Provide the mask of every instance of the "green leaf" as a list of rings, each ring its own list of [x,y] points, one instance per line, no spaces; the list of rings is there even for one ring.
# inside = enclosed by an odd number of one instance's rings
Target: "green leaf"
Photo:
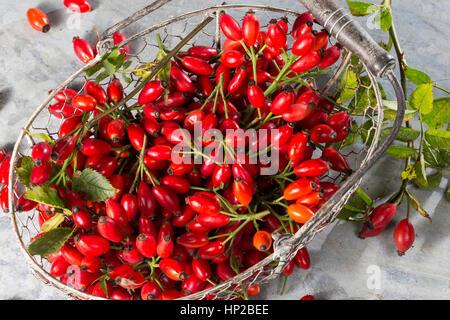
[[[32,255],[39,255],[43,257],[47,256],[54,253],[60,249],[65,242],[69,239],[72,234],[73,230],[70,228],[57,228],[59,229],[54,229],[42,235],[31,243],[28,247],[28,252]]]
[[[16,174],[18,178],[22,183],[25,187],[29,188],[31,187],[31,183],[30,179],[32,170],[34,165],[32,158],[28,156],[26,156],[22,158],[20,167],[16,167]]]
[[[445,160],[444,160],[440,151],[430,146],[425,139],[423,146],[423,153],[425,160],[428,164],[430,166],[434,168],[441,168],[445,167]]]
[[[129,77],[124,73],[122,73],[122,79],[128,84],[132,82],[132,79]]]
[[[47,182],[48,183],[50,182],[61,172],[62,166],[56,163],[51,163],[51,172],[50,177]],[[62,181],[59,183],[62,184]],[[60,186],[59,184],[58,186]]]
[[[388,155],[395,158],[402,159],[412,156],[414,154],[415,150],[416,149],[405,146],[391,146],[387,149],[386,154]]]
[[[352,125],[351,131],[349,134],[343,141],[337,144],[336,145],[336,149],[340,150],[341,149],[347,146],[351,145],[355,143],[358,137],[356,135],[358,132],[359,128],[357,124],[355,123],[353,124]]]
[[[395,139],[399,141],[405,142],[412,141],[416,140],[420,135],[420,131],[415,130],[410,128],[402,127],[401,127]],[[392,129],[392,127],[390,127],[382,129],[381,133],[383,136],[387,136]]]
[[[132,61],[130,60],[128,60],[124,62],[122,66],[123,69],[128,69],[132,63]]]
[[[449,123],[450,119],[450,98],[446,97],[447,98],[439,98],[434,100],[433,108],[432,112],[422,117],[423,122],[427,124],[431,129],[437,129],[442,127]]]
[[[110,57],[106,60],[109,60],[107,61],[114,65],[116,69],[120,69],[122,66],[125,60],[125,52],[115,57]]]
[[[51,145],[55,144],[54,143],[54,140],[48,135],[44,133],[33,133],[25,129],[23,129],[26,133],[32,137],[43,140],[47,142]]]
[[[386,50],[386,51],[390,51],[391,47],[390,49],[390,46],[382,41],[378,42],[379,46]]]
[[[393,121],[395,120],[397,112],[397,103],[398,102],[394,101],[383,100],[384,110],[384,120],[388,120]],[[406,121],[412,119],[416,115],[417,111],[413,110],[406,109],[405,112],[404,121]]]
[[[106,70],[104,72],[108,73],[109,76],[113,75],[115,73],[116,69],[115,65],[112,63],[107,59],[103,61],[102,62],[103,66],[105,69]]]
[[[373,201],[368,194],[363,191],[359,186],[356,191],[356,192],[359,196],[368,206],[372,206],[373,205]]]
[[[35,186],[31,189],[27,190],[25,194],[27,199],[32,200],[36,202],[41,203],[57,208],[64,209],[65,207],[64,201],[62,199],[59,195],[58,191],[48,186]]]
[[[109,59],[113,61],[118,57],[119,57],[120,54],[119,49],[117,46],[116,48],[112,49],[112,51],[108,54],[106,54],[103,58],[103,60],[105,60]]]
[[[413,92],[409,98],[409,105],[411,109],[419,111],[421,114],[426,115],[433,111],[433,87],[431,83],[426,84],[422,84],[417,87]]]
[[[372,207],[373,203],[371,198],[360,188],[358,188],[352,195],[349,200],[345,206],[347,210],[355,211],[359,213],[364,213],[367,209]]]
[[[357,1],[350,1],[346,0],[349,7],[351,13],[355,16],[365,16],[377,11],[379,7],[379,6],[369,3]]]
[[[90,168],[86,168],[81,173],[74,174],[72,185],[73,191],[78,192],[82,191],[85,195],[85,199],[97,202],[100,201],[105,201],[109,199],[114,196],[117,191],[104,176]]]
[[[100,284],[99,285],[100,287],[103,291],[105,294],[107,298],[109,294],[108,292],[107,279],[106,277],[102,277],[102,278],[99,282]]]
[[[64,215],[60,213],[56,213],[54,216],[47,220],[41,225],[40,232],[47,232],[56,228],[64,221]]]
[[[171,63],[170,61],[165,64],[165,65],[161,67],[157,74],[158,77],[161,81],[170,82],[170,77]],[[164,45],[159,34],[157,34],[157,38],[159,49],[155,62],[158,63],[164,59],[167,54],[167,52],[166,54],[167,49]]]
[[[368,146],[372,144],[373,139],[375,135],[375,130],[374,125],[372,119],[370,119],[364,123],[361,127],[361,131],[360,134],[364,144]]]
[[[103,65],[100,63],[99,63],[95,65],[85,71],[86,75],[89,77],[90,77],[102,69]]]
[[[423,153],[422,153],[420,154],[419,155],[419,161],[416,161],[414,167],[416,175],[415,183],[424,187],[428,186],[428,182],[427,180],[425,162]]]
[[[413,83],[417,85],[419,85],[432,82],[431,78],[425,73],[416,69],[415,69],[408,67],[408,68],[405,72],[405,74],[408,80]]]
[[[339,100],[342,103],[344,103],[351,99],[355,94],[356,90],[358,86],[358,77],[356,73],[350,68],[348,68],[344,74],[341,79],[340,88],[340,90],[342,90]]]
[[[428,143],[432,146],[439,149],[444,150],[450,149],[450,131],[446,131],[437,129],[431,129],[426,131],[425,136]]]
[[[375,20],[379,25],[383,31],[387,32],[390,28],[392,24],[392,17],[391,13],[389,9],[383,9],[375,18]]]
[[[422,206],[416,197],[409,192],[409,190],[405,189],[408,202],[413,206],[413,208],[423,216],[430,220],[430,222],[432,221],[431,217],[429,215],[426,211]]]
[[[442,179],[442,172],[438,172],[436,173],[431,175],[427,175],[427,179],[428,183],[427,186],[418,185],[419,188],[423,190],[427,190],[429,191],[434,189],[438,187],[439,186]]]
[[[110,76],[109,72],[105,70],[105,71],[102,72],[96,77],[95,82],[98,83],[102,81],[108,77]]]
[[[358,219],[357,216],[363,216],[363,213],[350,210],[346,208],[343,208],[339,213],[337,216],[338,219],[343,220],[360,220],[362,219]]]

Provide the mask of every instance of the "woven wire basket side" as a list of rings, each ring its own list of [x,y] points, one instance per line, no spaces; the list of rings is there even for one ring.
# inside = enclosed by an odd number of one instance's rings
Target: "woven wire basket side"
[[[299,249],[311,241],[318,232],[335,219],[337,215],[358,186],[365,170],[364,166],[373,158],[379,144],[383,115],[382,96],[376,79],[361,62],[351,62],[351,52],[347,53],[327,78],[309,79],[315,81],[319,95],[328,95],[339,90],[347,90],[348,99],[338,105],[338,110],[346,110],[355,113],[356,130],[353,134],[356,139],[341,151],[348,156],[355,171],[347,180],[345,175],[331,175],[326,178],[341,185],[341,189],[293,236],[289,234],[275,234],[274,252],[257,264],[229,280],[209,289],[184,297],[182,299],[203,299],[207,297],[218,299],[229,299],[239,296],[242,287],[246,287],[267,282],[280,274],[284,267],[294,256]],[[218,12],[225,11],[239,20],[245,11],[251,9],[255,11],[261,21],[261,27],[267,26],[269,19],[284,17],[295,17],[301,12],[264,6],[242,5],[228,5],[208,8],[166,20],[150,27],[130,37],[123,44],[130,44],[132,50],[128,58],[136,67],[154,60],[157,51],[156,34],[160,34],[166,47],[172,48],[206,16],[214,16],[217,23],[210,23],[187,43],[186,48],[192,45],[206,45],[220,48],[221,42],[220,31],[218,27]],[[26,247],[39,232],[39,211],[17,212],[15,202],[24,189],[17,177],[15,169],[20,166],[20,160],[24,155],[29,155],[36,139],[22,131],[13,150],[10,175],[10,207],[12,223],[21,249],[24,253],[31,269],[44,283],[54,286],[70,296],[85,299],[103,299],[75,289],[66,285],[49,274],[50,265],[46,259],[30,255]],[[52,92],[49,96],[30,118],[24,128],[33,134],[44,133],[55,139],[58,138],[58,132],[63,120],[56,118],[49,113],[48,108],[56,92],[69,87],[82,93],[84,84],[88,79],[83,72],[101,60],[100,54],[95,59],[71,76]],[[366,72],[356,82],[348,83],[342,76],[350,73],[352,69],[364,68]],[[139,77],[131,75],[131,81],[124,90],[130,93],[139,83]],[[102,44],[101,53],[106,53],[112,49],[107,38]],[[356,142],[359,130],[366,130],[366,141]],[[366,101],[363,108],[358,108],[358,103],[361,99]],[[137,104],[137,98],[131,98],[129,105]],[[107,79],[100,84],[107,85],[111,79]],[[60,111],[64,112],[65,104]]]

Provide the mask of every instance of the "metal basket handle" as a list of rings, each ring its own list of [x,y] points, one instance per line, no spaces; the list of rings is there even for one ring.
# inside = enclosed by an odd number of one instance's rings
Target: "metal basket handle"
[[[318,23],[322,25],[339,43],[356,55],[357,55],[371,73],[377,77],[383,77],[388,70],[392,70],[395,66],[395,58],[377,44],[363,27],[352,18],[351,13],[347,10],[338,6],[334,0],[298,0],[312,13]]]

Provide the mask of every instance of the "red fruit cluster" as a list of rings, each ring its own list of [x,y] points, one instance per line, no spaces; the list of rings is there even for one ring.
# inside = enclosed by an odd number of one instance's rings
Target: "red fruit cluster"
[[[380,205],[373,210],[368,219],[363,226],[359,234],[360,238],[364,239],[367,237],[374,237],[378,235],[383,231],[393,218],[395,214],[397,206],[396,204],[388,202]],[[415,230],[407,217],[399,222],[396,227],[393,234],[393,238],[398,250],[398,255],[404,255],[405,252],[412,247],[415,239]]]
[[[282,55],[290,49],[287,37],[290,27],[287,19],[272,20],[266,31],[261,30],[259,20],[253,12],[248,12],[241,25],[231,16],[224,14],[220,17],[220,28],[227,38],[222,51],[206,46],[193,46],[178,54],[170,63],[170,71],[164,81],[159,77],[143,80],[133,112],[117,103],[126,97],[121,82],[113,78],[106,87],[88,80],[80,92],[68,88],[56,93],[54,103],[49,106],[49,113],[63,121],[56,141],[36,143],[32,151],[33,165],[30,184],[55,188],[71,213],[61,225],[77,229],[60,250],[50,256],[51,274],[67,284],[92,294],[113,299],[172,299],[198,292],[229,279],[257,263],[273,252],[272,232],[296,233],[340,187],[324,178],[331,170],[347,175],[352,172],[346,159],[333,145],[347,138],[351,125],[350,117],[344,112],[337,110],[329,98],[320,97],[314,85],[307,76],[336,62],[341,54],[338,46],[327,49],[328,34],[313,31],[313,18],[308,12],[299,16],[290,30],[296,40],[291,48],[294,55],[285,61]],[[84,193],[75,192],[70,179],[86,168],[91,168],[104,176],[117,191],[111,199],[96,202],[87,200]],[[96,51],[85,41],[76,37],[73,42],[76,55],[86,64],[93,59]],[[307,250],[303,247],[282,272],[286,275],[292,274],[295,265],[307,270],[311,264]],[[271,164],[261,160],[251,161],[251,155],[261,153],[267,149],[271,151],[277,170],[268,176],[263,173]],[[56,210],[46,204],[36,204],[41,224],[54,216]],[[174,155],[180,155],[179,146],[187,148],[203,161],[175,161]],[[229,130],[245,132],[250,129],[264,129],[270,133],[264,137],[260,132],[253,138],[230,134]],[[259,293],[259,286],[233,288],[245,297]],[[223,134],[223,141],[209,134],[211,128]],[[216,145],[224,145],[225,162]],[[307,79],[308,86],[296,86],[301,79]],[[123,36],[115,34],[116,44],[124,40]],[[236,142],[243,144],[249,152],[236,146]],[[200,136],[191,137],[197,130],[200,124]],[[102,111],[115,107],[106,115]],[[62,170],[54,176],[54,168]]]

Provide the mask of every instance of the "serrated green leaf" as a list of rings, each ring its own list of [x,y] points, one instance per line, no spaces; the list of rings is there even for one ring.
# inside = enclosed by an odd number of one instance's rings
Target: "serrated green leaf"
[[[408,80],[413,83],[417,85],[428,83],[431,83],[432,81],[430,77],[425,73],[419,70],[408,67],[408,68],[405,72],[405,74]]]
[[[445,160],[444,160],[440,151],[432,147],[425,141],[424,140],[423,148],[423,152],[425,161],[429,164],[428,165],[434,168],[441,168],[445,167]]]
[[[25,195],[27,199],[32,200],[36,202],[45,204],[55,208],[65,209],[65,205],[64,202],[56,190],[48,186],[44,186],[38,185],[40,186],[35,186],[30,189],[26,191]]]
[[[441,150],[445,150],[450,149],[450,131],[441,130],[437,129],[431,129],[426,131],[425,136],[428,143],[432,146],[436,148]]]
[[[397,111],[397,102],[395,101],[383,100],[384,112],[384,120],[387,120],[394,121],[396,117]],[[405,112],[404,121],[411,120],[417,113],[417,111],[413,110],[406,109]]]
[[[16,167],[16,174],[18,178],[25,187],[30,188],[31,184],[30,178],[31,176],[31,172],[34,166],[32,158],[28,156],[26,156],[22,158],[20,167]]]
[[[416,149],[405,146],[391,146],[386,150],[386,154],[392,157],[400,159],[404,159],[413,155]]]
[[[64,221],[64,215],[60,213],[56,213],[54,216],[47,220],[41,225],[40,232],[47,232],[56,228]]]
[[[392,25],[392,16],[390,10],[385,8],[375,17],[375,20],[377,23],[381,28],[385,32],[389,30]]]
[[[442,172],[437,172],[437,173],[429,175],[427,175],[427,179],[428,183],[426,186],[418,185],[419,188],[423,190],[427,190],[429,191],[434,189],[438,187],[442,179]]]
[[[432,112],[433,108],[433,87],[431,83],[423,84],[416,87],[416,88],[413,92],[409,98],[409,105],[411,109],[419,111],[421,114],[426,115]]]
[[[54,253],[60,249],[65,242],[69,239],[72,234],[73,230],[70,228],[58,228],[50,231],[42,235],[31,243],[28,247],[28,252],[32,255],[39,255],[43,257],[47,256]]]
[[[428,114],[422,116],[422,121],[428,125],[430,129],[436,129],[441,128],[450,122],[450,98],[446,97],[447,98],[439,98],[434,100],[433,107],[433,111]]]
[[[420,131],[405,127],[401,127],[395,139],[399,141],[405,142],[412,141],[416,140],[420,135]],[[392,126],[387,128],[383,128],[381,132],[382,136],[387,136],[390,132],[392,130]]]
[[[379,6],[369,3],[357,1],[350,1],[346,0],[349,7],[350,12],[355,16],[365,16],[377,11],[379,7]]]
[[[72,181],[72,185],[73,191],[78,192],[83,192],[85,195],[85,199],[97,202],[100,201],[105,201],[109,199],[114,196],[117,190],[111,185],[107,178],[90,168],[85,168],[81,173],[75,174]]]

